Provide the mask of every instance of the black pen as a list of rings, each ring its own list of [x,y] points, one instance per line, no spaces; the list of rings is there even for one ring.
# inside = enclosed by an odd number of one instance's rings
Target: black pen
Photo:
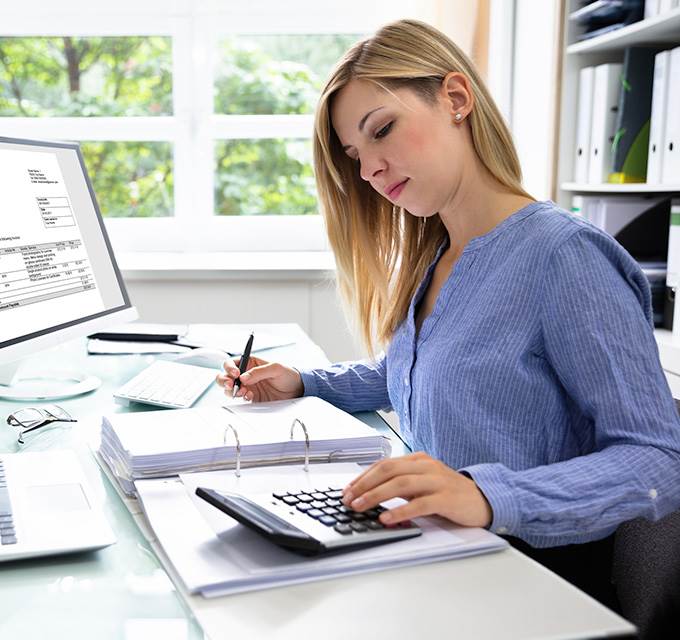
[[[251,332],[240,360],[239,369],[239,373],[242,374],[246,371],[254,338],[254,334],[255,333]],[[235,397],[237,392],[241,385],[240,376],[234,381],[233,392],[232,397]]]

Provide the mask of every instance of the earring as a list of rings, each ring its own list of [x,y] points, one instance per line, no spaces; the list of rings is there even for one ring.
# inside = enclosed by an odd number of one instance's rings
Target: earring
[[[455,116],[455,120],[458,124],[462,119],[462,117],[463,117],[461,113],[457,113]]]

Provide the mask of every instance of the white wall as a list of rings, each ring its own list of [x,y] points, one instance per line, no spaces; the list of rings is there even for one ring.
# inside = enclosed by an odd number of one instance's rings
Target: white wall
[[[525,189],[538,199],[553,198],[553,183],[555,134],[554,115],[557,103],[560,0],[516,0],[514,65],[513,74],[511,127],[523,172]]]

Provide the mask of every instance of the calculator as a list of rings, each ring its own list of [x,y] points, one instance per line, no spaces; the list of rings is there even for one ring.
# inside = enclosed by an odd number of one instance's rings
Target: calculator
[[[198,486],[196,495],[271,541],[280,546],[304,555],[314,555],[353,550],[369,546],[391,542],[421,535],[421,529],[411,521],[405,521],[393,526],[382,524],[377,517],[386,508],[380,505],[372,509],[361,512],[354,511],[341,503],[342,492],[340,488],[327,487],[316,489],[284,491],[265,493],[240,494],[224,492]]]

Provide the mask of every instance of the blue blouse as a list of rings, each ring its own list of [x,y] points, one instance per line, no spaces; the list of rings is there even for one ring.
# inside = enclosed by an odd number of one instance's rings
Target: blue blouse
[[[424,321],[417,338],[414,313],[446,244],[442,246],[429,268],[387,350],[377,361],[341,363],[322,369],[301,371],[306,394],[319,396],[350,412],[391,407],[398,415],[402,434],[413,450],[422,450],[453,468],[468,472],[488,499],[493,511],[492,532],[520,537],[536,548],[586,542],[610,535],[620,523],[641,516],[654,520],[680,507],[680,420],[660,363],[653,332],[650,287],[638,264],[619,244],[604,232],[547,201],[528,205],[467,244],[440,291],[432,313]]]

